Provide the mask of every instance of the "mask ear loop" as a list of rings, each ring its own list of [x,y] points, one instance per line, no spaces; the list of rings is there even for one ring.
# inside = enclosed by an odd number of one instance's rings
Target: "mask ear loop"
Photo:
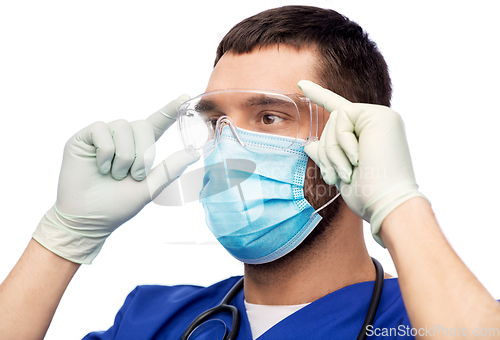
[[[312,216],[320,211],[332,203],[340,196],[340,191],[339,193],[325,204],[313,212],[310,216],[311,219],[312,217]]]
[[[214,148],[218,145],[222,131],[222,129],[225,125],[229,126],[233,134],[236,139],[241,145],[242,147],[246,147],[245,144],[240,137],[236,129],[236,127],[234,123],[229,116],[222,116],[217,119],[216,128],[216,134],[214,140]]]

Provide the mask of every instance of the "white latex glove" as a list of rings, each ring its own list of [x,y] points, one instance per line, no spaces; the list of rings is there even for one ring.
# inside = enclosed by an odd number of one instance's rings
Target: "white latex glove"
[[[298,83],[304,94],[311,100],[331,113],[319,141],[307,145],[304,150],[320,168],[325,182],[331,185],[336,184],[345,202],[354,213],[370,223],[373,236],[378,243],[385,247],[378,233],[381,225],[386,216],[400,205],[411,198],[418,196],[425,197],[419,192],[415,179],[405,133],[404,124],[399,114],[388,107],[379,105],[352,103],[346,99],[310,81],[303,80]]]
[[[114,230],[137,214],[144,206],[150,202],[191,164],[199,158],[182,151],[175,153],[151,170],[155,153],[154,144],[161,136],[176,120],[178,107],[190,97],[185,95],[173,101],[146,119],[130,123],[124,120],[117,120],[110,123],[96,122],[77,133],[66,143],[60,176],[56,203],[44,216],[32,237],[45,247],[56,254],[73,262],[89,264],[98,254],[106,239]]]

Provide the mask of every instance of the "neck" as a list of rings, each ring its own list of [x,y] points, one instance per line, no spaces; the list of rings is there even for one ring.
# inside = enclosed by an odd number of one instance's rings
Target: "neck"
[[[344,204],[333,224],[321,227],[322,230],[312,231],[322,235],[310,235],[302,244],[289,254],[282,258],[267,264],[255,265],[245,265],[244,284],[245,300],[250,303],[268,305],[294,305],[312,302],[332,292],[352,284],[375,279],[375,269],[365,245],[362,228],[362,220],[358,217]],[[312,243],[307,239],[313,238]]]

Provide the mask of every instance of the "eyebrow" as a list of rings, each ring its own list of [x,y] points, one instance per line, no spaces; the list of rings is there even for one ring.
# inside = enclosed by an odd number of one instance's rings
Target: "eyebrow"
[[[294,101],[284,100],[279,98],[262,95],[254,95],[247,99],[244,103],[244,107],[265,106],[274,105],[276,106],[295,107]],[[195,109],[200,112],[215,111],[223,113],[216,101],[208,99],[202,99],[195,105]]]
[[[295,106],[293,102],[294,101],[284,100],[279,98],[262,95],[257,95],[251,97],[246,101],[245,106],[263,106],[272,105],[285,106],[294,107]]]
[[[216,102],[212,100],[206,99],[201,99],[195,106],[195,110],[200,112],[213,111],[220,111]]]

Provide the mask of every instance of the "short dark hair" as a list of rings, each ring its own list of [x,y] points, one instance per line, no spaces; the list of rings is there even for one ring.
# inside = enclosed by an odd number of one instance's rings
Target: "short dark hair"
[[[315,65],[318,78],[323,86],[354,102],[370,103],[390,106],[391,94],[391,82],[387,65],[375,43],[368,38],[368,34],[356,23],[335,11],[308,6],[286,6],[278,8],[270,9],[243,20],[232,28],[221,41],[218,47],[215,65],[226,52],[237,54],[249,53],[257,47],[264,47],[282,44],[300,49],[306,47],[313,47],[318,55]]]

